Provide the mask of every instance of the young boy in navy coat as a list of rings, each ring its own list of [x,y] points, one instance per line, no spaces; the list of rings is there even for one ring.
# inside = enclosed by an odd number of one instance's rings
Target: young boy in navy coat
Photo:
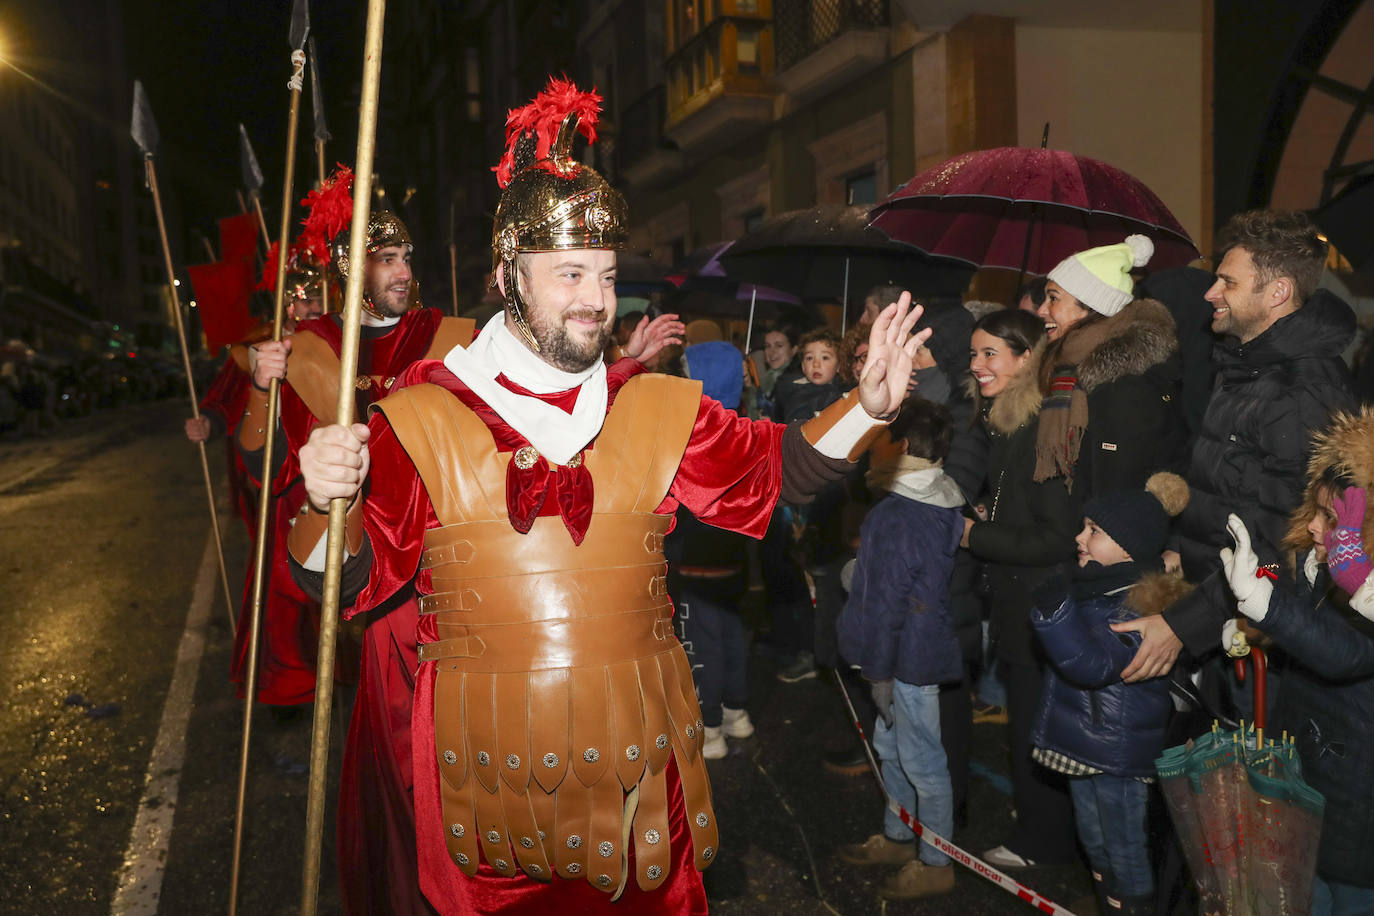
[[[1154,913],[1154,879],[1148,853],[1147,802],[1156,759],[1163,750],[1172,702],[1165,677],[1127,685],[1120,677],[1139,645],[1136,633],[1114,633],[1109,625],[1159,613],[1188,589],[1183,580],[1163,575],[1161,556],[1169,531],[1169,515],[1177,515],[1187,503],[1187,484],[1174,474],[1152,475],[1145,490],[1110,492],[1085,503],[1084,527],[1077,537],[1078,567],[1071,579],[1051,579],[1036,590],[1031,621],[1049,663],[1040,707],[1032,737],[1034,759],[1043,766],[1068,775],[1078,837],[1092,867],[1100,913],[1119,911],[1124,916],[1143,916]]]
[[[953,795],[940,729],[940,685],[962,680],[962,657],[949,606],[950,580],[963,526],[961,489],[941,468],[952,437],[953,423],[946,408],[921,399],[910,399],[889,428],[889,442],[872,447],[869,487],[887,492],[869,512],[863,524],[850,595],[837,625],[840,653],[869,680],[879,713],[872,738],[888,793],[909,812],[918,812],[921,823],[947,839],[953,831]],[[885,812],[884,830],[863,843],[840,847],[839,857],[851,865],[903,865],[878,891],[886,899],[910,899],[946,893],[954,888],[954,870],[950,858],[928,843],[915,844],[913,832],[891,811]]]

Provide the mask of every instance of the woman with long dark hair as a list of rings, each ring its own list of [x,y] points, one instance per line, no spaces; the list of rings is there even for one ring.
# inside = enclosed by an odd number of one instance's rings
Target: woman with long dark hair
[[[1007,689],[1012,781],[1017,827],[1005,842],[984,855],[991,864],[1004,868],[1073,862],[1076,854],[1071,807],[1064,780],[1031,760],[1031,730],[1041,694],[1043,663],[1030,628],[1031,590],[1076,555],[1074,540],[1082,518],[1062,476],[1036,482],[1037,444],[1042,398],[1039,383],[1040,360],[1045,344],[1045,324],[1030,312],[1011,309],[990,313],[976,322],[970,344],[971,385],[976,406],[975,421],[987,432],[988,441],[984,518],[966,521],[963,544],[983,563],[983,591],[989,604],[993,652]]]

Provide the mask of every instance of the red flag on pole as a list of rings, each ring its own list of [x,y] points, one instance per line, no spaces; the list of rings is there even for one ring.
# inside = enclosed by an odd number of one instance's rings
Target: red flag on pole
[[[253,291],[253,268],[250,258],[240,257],[208,264],[187,266],[210,353],[215,353],[222,347],[243,340],[257,325],[251,311],[251,299]],[[255,235],[250,235],[250,239],[255,240]]]
[[[222,261],[229,261],[240,257],[253,258],[256,252],[258,225],[255,216],[251,211],[219,220],[220,246],[220,257]]]

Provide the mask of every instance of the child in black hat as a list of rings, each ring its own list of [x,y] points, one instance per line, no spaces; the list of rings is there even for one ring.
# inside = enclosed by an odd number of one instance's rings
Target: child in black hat
[[[1079,564],[1071,579],[1053,579],[1037,590],[1031,619],[1049,664],[1032,740],[1037,763],[1068,776],[1078,834],[1092,867],[1100,912],[1119,911],[1125,916],[1154,913],[1154,879],[1148,853],[1147,811],[1148,783],[1153,781],[1154,761],[1164,748],[1171,705],[1168,683],[1164,677],[1127,685],[1120,676],[1138,648],[1137,634],[1112,632],[1109,625],[1161,612],[1188,588],[1183,580],[1163,575],[1161,557],[1169,531],[1169,516],[1179,514],[1187,503],[1187,484],[1174,474],[1152,475],[1145,490],[1112,492],[1091,500],[1084,506],[1084,526],[1077,538]]]

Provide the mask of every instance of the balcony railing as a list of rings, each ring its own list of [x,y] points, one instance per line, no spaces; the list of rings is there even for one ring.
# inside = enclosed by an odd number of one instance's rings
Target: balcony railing
[[[850,30],[858,28],[871,29],[889,25],[889,0],[792,0],[775,5],[773,23],[777,70],[784,71]]]

